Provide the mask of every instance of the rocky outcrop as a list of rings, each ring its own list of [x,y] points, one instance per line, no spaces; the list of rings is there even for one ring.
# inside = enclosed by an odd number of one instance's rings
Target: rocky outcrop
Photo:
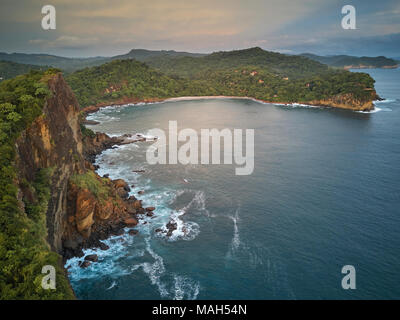
[[[19,173],[18,180],[20,200],[31,200],[36,196],[25,183],[34,181],[37,174],[41,169],[50,168],[51,172],[50,188],[51,192],[46,215],[46,221],[48,232],[47,240],[52,250],[58,252],[66,258],[83,255],[82,248],[93,247],[99,247],[104,250],[108,248],[100,241],[112,235],[124,233],[123,227],[132,227],[137,224],[136,213],[143,210],[141,202],[133,196],[129,197],[129,187],[126,182],[120,179],[113,181],[108,178],[98,176],[94,171],[94,167],[91,163],[96,155],[105,149],[117,144],[131,143],[125,140],[129,137],[112,138],[103,133],[97,133],[92,137],[82,137],[80,122],[80,111],[78,103],[70,88],[65,82],[61,74],[57,74],[48,79],[48,85],[52,94],[47,100],[43,108],[43,114],[34,121],[31,126],[22,133],[16,144],[16,159],[15,164]],[[75,177],[81,177],[92,180],[86,186],[84,178],[80,180]],[[90,261],[86,261],[84,267],[88,266]],[[20,205],[24,207],[24,201],[20,201]]]
[[[351,94],[345,94],[336,96],[329,99],[319,100],[310,101],[309,103],[312,105],[331,107],[356,111],[370,111],[374,109],[373,100],[378,100],[381,98],[377,95],[375,90],[371,89],[370,92],[370,99],[366,100],[361,100],[356,98]]]
[[[102,241],[113,235],[120,235],[124,233],[124,227],[130,228],[136,226],[138,222],[136,217],[137,209],[142,208],[141,203],[134,196],[126,197],[120,197],[121,189],[125,192],[128,187],[127,183],[123,179],[111,180],[108,178],[102,178],[93,172],[87,176],[95,180],[92,184],[96,182],[104,189],[102,195],[98,194],[76,183],[74,178],[70,180],[68,188],[67,214],[68,224],[64,231],[63,238],[64,247],[62,253],[65,258],[69,258],[73,256],[82,256],[82,248],[103,247]]]

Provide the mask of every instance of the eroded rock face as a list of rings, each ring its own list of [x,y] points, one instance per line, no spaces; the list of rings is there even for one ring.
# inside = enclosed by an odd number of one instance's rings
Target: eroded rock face
[[[90,191],[86,189],[83,189],[78,191],[76,202],[76,209],[75,218],[77,230],[85,237],[87,238],[90,236],[91,226],[93,225],[94,221],[93,217],[95,209],[97,202],[95,198]]]
[[[113,213],[114,209],[114,204],[111,197],[104,203],[96,203],[95,213],[98,218],[102,220],[106,220],[110,218],[110,217]]]
[[[144,210],[139,200],[132,196],[125,200],[117,194],[119,189],[129,188],[127,183],[121,179],[113,181],[108,178],[102,178],[94,173],[90,176],[99,183],[109,196],[106,198],[93,194],[89,189],[82,189],[71,181],[68,186],[68,224],[63,236],[64,242],[64,256],[68,258],[75,255],[80,255],[83,248],[97,247],[104,248],[104,246],[100,240],[106,239],[112,235],[122,235],[125,227],[132,227],[137,225],[136,210],[134,205],[139,209]],[[73,242],[74,246],[70,245]]]
[[[87,189],[78,187],[71,182],[71,177],[95,170],[93,162],[95,156],[102,151],[116,144],[126,143],[126,137],[110,137],[102,133],[98,133],[93,137],[82,137],[80,126],[80,108],[74,95],[60,73],[51,77],[47,82],[52,95],[47,100],[43,108],[43,114],[34,121],[21,135],[16,144],[16,166],[19,174],[18,179],[19,189],[18,196],[19,202],[22,208],[25,201],[35,201],[35,196],[30,189],[26,187],[24,181],[32,182],[40,169],[51,168],[52,172],[50,184],[51,193],[46,214],[48,233],[48,242],[53,250],[63,255],[65,259],[74,256],[82,256],[82,249],[95,246],[105,248],[100,241],[122,230],[126,226],[125,219],[135,218],[136,210],[142,207],[140,202],[133,198],[128,201],[122,199],[128,197],[130,188],[123,179],[114,181],[96,176],[100,184],[109,191],[106,198],[100,197]]]
[[[72,174],[84,171],[84,163],[82,155],[83,146],[79,122],[79,105],[73,93],[60,74],[56,74],[48,80],[48,86],[52,93],[43,107],[43,115],[37,118],[28,129],[23,132],[16,143],[16,165],[19,176],[21,196],[29,201],[32,197],[29,190],[23,187],[23,180],[34,181],[36,175],[39,170],[45,168],[52,168],[53,172],[51,180],[51,196],[49,200],[47,214],[48,241],[52,249],[58,252],[62,252],[62,236],[68,222],[66,216],[68,180]]]

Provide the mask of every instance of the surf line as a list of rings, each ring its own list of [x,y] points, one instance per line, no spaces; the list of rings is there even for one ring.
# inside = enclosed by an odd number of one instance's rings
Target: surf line
[[[146,160],[150,165],[159,164],[175,164],[179,163],[184,165],[191,164],[221,164],[221,151],[223,158],[223,164],[235,164],[243,167],[235,167],[235,175],[251,175],[254,170],[254,129],[245,129],[245,153],[243,156],[243,129],[232,129],[225,128],[220,130],[216,129],[201,129],[199,135],[196,130],[189,128],[183,129],[178,132],[178,125],[177,121],[169,121],[168,136],[168,163],[167,160],[167,135],[164,130],[157,128],[149,130],[148,134],[155,137],[155,142],[146,150]],[[210,160],[210,137],[212,151]],[[184,142],[178,149],[178,142]],[[221,142],[222,138],[224,142],[222,149]],[[200,149],[199,146],[199,136],[200,138]],[[200,163],[199,160],[199,152],[200,154]]]

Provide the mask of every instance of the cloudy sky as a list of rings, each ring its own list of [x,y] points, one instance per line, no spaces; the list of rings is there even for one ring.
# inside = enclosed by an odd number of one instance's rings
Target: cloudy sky
[[[310,52],[320,54],[339,54],[400,56],[400,0],[198,0],[45,0],[0,0],[0,52],[50,53],[67,56],[107,56],[125,53],[133,48],[162,49],[170,49],[195,52],[209,52],[245,48],[257,46],[265,49],[289,53]],[[341,8],[348,3],[356,8],[356,30],[344,30],[341,26]],[[51,3],[56,9],[56,30],[43,30],[41,26],[42,15],[41,7]]]

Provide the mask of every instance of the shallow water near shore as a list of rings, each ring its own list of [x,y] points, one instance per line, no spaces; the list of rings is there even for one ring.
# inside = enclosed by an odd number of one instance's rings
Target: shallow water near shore
[[[147,165],[145,153],[152,141],[120,146],[103,152],[97,159],[100,175],[108,173],[112,179],[123,178],[135,186],[130,192],[143,201],[144,206],[156,206],[155,215],[141,220],[135,236],[124,235],[106,240],[110,250],[86,250],[99,255],[99,261],[84,269],[78,267],[79,257],[67,261],[70,280],[78,298],[83,299],[383,299],[400,298],[400,167],[400,69],[384,70],[367,70],[377,81],[376,86],[378,94],[387,100],[377,103],[377,113],[361,113],[344,110],[264,104],[249,100],[233,99],[219,99],[172,101],[147,105],[104,108],[87,118],[101,123],[90,129],[113,135],[147,133],[152,127],[167,130],[170,119],[178,121],[178,129],[229,128],[255,129],[255,169],[251,176],[235,176],[235,165]],[[341,269],[344,265],[354,265],[357,272],[357,290],[343,290]],[[164,227],[172,219],[179,226],[170,239],[154,231]],[[136,195],[141,190],[146,192],[142,195]],[[144,173],[131,172],[144,169]]]

